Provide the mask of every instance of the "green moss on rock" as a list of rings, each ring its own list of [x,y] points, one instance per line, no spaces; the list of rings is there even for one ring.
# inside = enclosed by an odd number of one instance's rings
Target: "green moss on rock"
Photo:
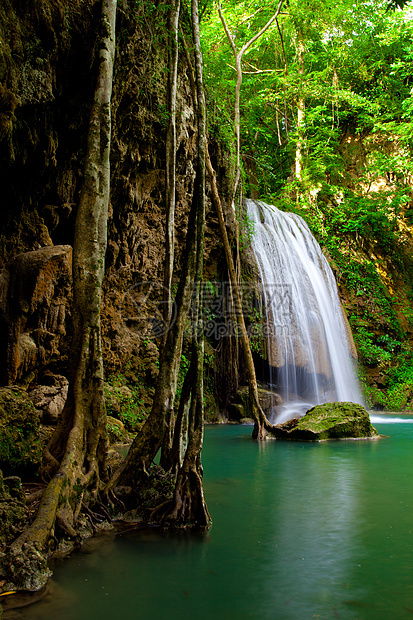
[[[304,440],[316,441],[332,439],[371,438],[380,436],[371,423],[368,412],[360,405],[348,402],[337,402],[314,406],[301,418],[296,418],[285,423],[274,427],[274,435],[277,439]]]
[[[107,426],[109,441],[110,444],[122,443],[126,443],[131,441],[129,434],[125,428],[124,424],[119,420],[113,417],[109,416],[107,418]]]
[[[31,400],[25,391],[17,387],[1,387],[0,392],[0,467],[5,473],[23,475],[35,473],[41,462],[42,451],[39,439],[39,425],[38,414]]]

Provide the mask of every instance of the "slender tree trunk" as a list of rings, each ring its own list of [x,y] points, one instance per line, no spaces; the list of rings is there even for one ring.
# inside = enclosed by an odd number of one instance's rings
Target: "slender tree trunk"
[[[204,425],[203,384],[204,343],[202,309],[203,252],[204,244],[205,212],[205,164],[206,142],[206,113],[202,72],[202,58],[200,46],[198,6],[197,0],[191,0],[191,13],[194,49],[197,99],[197,127],[198,131],[197,144],[197,166],[194,196],[193,200],[196,207],[196,268],[195,275],[197,287],[194,299],[194,312],[195,322],[193,332],[193,354],[191,366],[195,371],[189,414],[188,435],[187,446],[183,462],[178,471],[173,500],[169,509],[164,511],[162,519],[177,527],[189,527],[203,530],[210,526],[211,521],[204,497],[202,480],[203,474],[201,459]]]
[[[171,417],[174,406],[185,325],[188,316],[193,293],[193,285],[195,269],[196,240],[196,222],[194,205],[192,206],[189,220],[184,258],[185,270],[179,284],[176,300],[177,311],[175,320],[168,330],[166,342],[160,357],[159,371],[152,408],[150,413],[143,427],[133,442],[123,463],[110,480],[106,488],[106,493],[111,493],[116,486],[129,484],[136,485],[137,480],[146,473],[161,446],[166,422]]]
[[[304,138],[305,110],[305,99],[301,92],[298,94],[297,105],[297,141],[296,146],[295,169],[295,176],[298,181],[302,182],[303,160]],[[302,33],[298,32],[298,50],[299,72],[300,77],[302,78],[304,74],[304,45]]]
[[[338,90],[339,84],[337,71],[335,67],[333,69],[333,76],[332,85],[333,89],[332,106],[332,130],[337,125],[338,127],[339,123],[338,109],[339,111],[338,102]]]
[[[194,280],[196,268],[196,237],[197,215],[196,188],[194,188],[194,195],[189,218],[184,257],[184,273],[180,281],[175,302],[177,313],[174,323],[170,325],[161,354],[158,378],[151,412],[144,425],[132,444],[126,458],[109,482],[106,488],[106,492],[111,494],[117,486],[131,484],[135,486],[139,478],[146,474],[162,443],[165,431],[169,436],[162,457],[162,465],[168,469],[171,467],[170,446],[173,435],[167,428],[173,416],[178,376],[182,352],[182,347],[185,325],[189,313],[193,292]]]
[[[263,28],[246,43],[244,45],[239,52],[238,52],[222,11],[221,3],[218,0],[218,12],[226,35],[234,55],[237,76],[237,80],[235,90],[234,113],[234,128],[236,140],[236,169],[234,182],[231,197],[231,207],[235,216],[235,199],[241,173],[241,152],[240,129],[240,94],[242,82],[242,58],[244,54],[268,29],[276,20],[281,10],[283,0],[280,0],[275,13],[268,21]]]
[[[70,378],[68,397],[60,423],[48,446],[46,469],[52,477],[45,491],[36,517],[32,524],[11,546],[11,567],[13,573],[13,557],[20,554],[23,546],[30,553],[30,545],[35,545],[38,551],[44,548],[56,523],[65,534],[76,537],[75,526],[85,492],[93,499],[99,490],[101,481],[107,478],[106,464],[107,442],[106,414],[103,390],[103,368],[100,321],[101,289],[104,273],[104,263],[107,239],[107,219],[110,189],[111,101],[115,40],[116,0],[102,0],[101,34],[98,77],[90,120],[82,191],[76,219],[75,238],[73,257],[73,331],[72,356],[74,372]],[[20,575],[20,579],[25,579],[24,570]]]
[[[168,469],[171,468],[176,474],[182,465],[188,443],[188,420],[189,406],[192,388],[196,374],[196,358],[192,356],[191,362],[183,383],[179,405],[175,423],[172,449],[169,458]]]
[[[170,7],[168,23],[169,29],[168,68],[168,110],[169,116],[166,140],[166,220],[164,282],[164,325],[168,326],[171,318],[172,302],[171,289],[174,264],[174,239],[176,188],[176,105],[177,83],[178,53],[178,33],[180,6],[180,0],[173,0]],[[161,465],[165,467],[172,447],[174,423],[174,412],[172,408],[167,413],[162,449]],[[167,336],[166,331],[161,346],[165,346]]]
[[[176,105],[177,83],[178,51],[178,30],[180,7],[180,0],[172,0],[170,8],[168,23],[169,31],[168,64],[168,124],[166,140],[166,222],[164,282],[165,292],[164,317],[165,325],[169,324],[171,313],[171,286],[174,262],[174,229],[176,182]]]
[[[242,310],[241,298],[235,266],[233,261],[218,191],[214,174],[208,153],[207,154],[207,167],[211,181],[213,193],[213,199],[217,210],[231,282],[233,290],[237,321],[240,328],[241,344],[247,368],[249,380],[250,397],[253,404],[253,412],[255,422],[253,436],[261,439],[265,437],[266,430],[270,430],[272,426],[267,419],[259,403],[256,377],[250,345]],[[234,115],[234,127],[236,139],[236,171],[234,184],[231,196],[231,202],[233,213],[235,213],[235,199],[241,172],[240,115],[240,94],[242,82],[242,58],[244,54],[267,30],[276,21],[281,9],[283,0],[279,0],[276,11],[260,31],[249,40],[238,52],[223,14],[220,2],[218,2],[218,12],[235,59],[237,78],[235,90]]]
[[[203,436],[203,342],[201,296],[202,292],[201,279],[203,264],[203,235],[205,219],[205,146],[206,142],[205,107],[202,83],[202,60],[200,55],[197,1],[193,0],[191,7],[197,72],[197,91],[198,161],[191,210],[188,227],[185,261],[185,276],[181,281],[177,296],[178,316],[168,333],[166,343],[161,357],[159,374],[152,411],[142,430],[133,443],[123,465],[115,474],[107,486],[108,493],[123,484],[136,484],[138,478],[142,477],[158,451],[162,438],[168,408],[172,408],[174,404],[177,376],[181,354],[184,322],[189,313],[194,277],[199,284],[195,290],[193,312],[195,323],[193,327],[193,339],[194,347],[189,377],[185,383],[175,436],[175,449],[178,442],[180,448],[173,451],[179,462],[171,465],[171,470],[179,468],[173,500],[163,504],[152,512],[152,520],[167,522],[173,526],[203,529],[209,526],[210,520],[203,493],[201,455]],[[187,437],[185,431],[185,411],[189,382],[194,372]],[[186,449],[182,464],[182,445],[186,443]]]
[[[279,25],[278,18],[276,21],[277,29],[279,34],[282,50],[284,61],[284,75],[286,79],[288,72],[288,65],[283,36],[281,29]],[[286,86],[285,79],[283,83],[284,101],[284,120],[286,136],[288,142],[288,122],[287,105]],[[282,145],[280,134],[279,132],[279,143],[281,147],[281,143]]]
[[[259,439],[264,439],[266,435],[266,431],[271,431],[272,426],[266,417],[259,402],[258,393],[258,388],[254,364],[249,339],[243,315],[241,298],[236,271],[233,259],[223,212],[215,175],[209,155],[208,148],[205,149],[205,161],[212,188],[212,199],[216,209],[218,217],[230,279],[232,290],[232,298],[234,303],[236,320],[241,332],[241,345],[247,370],[249,385],[250,397],[255,424],[254,425],[253,437]],[[196,105],[198,95],[195,83],[193,68],[188,50],[184,39],[184,47],[186,55],[194,105]]]
[[[247,330],[244,319],[242,308],[242,303],[229,241],[223,214],[222,206],[216,182],[215,172],[212,167],[208,151],[207,149],[206,154],[206,164],[211,183],[213,200],[217,213],[231,282],[234,294],[235,313],[236,319],[240,329],[240,337],[244,358],[247,368],[249,382],[250,398],[253,405],[253,412],[255,424],[253,434],[255,438],[261,439],[265,438],[266,431],[271,431],[272,427],[265,415],[260,405],[258,395],[258,388],[254,364]]]

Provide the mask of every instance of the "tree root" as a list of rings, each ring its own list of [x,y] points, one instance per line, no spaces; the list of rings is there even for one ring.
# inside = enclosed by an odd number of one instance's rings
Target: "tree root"
[[[202,481],[202,476],[197,470],[196,466],[187,467],[183,466],[179,472],[175,488],[173,500],[167,500],[152,510],[150,517],[150,521],[155,521],[161,525],[173,528],[199,530],[204,531],[210,528],[212,521],[208,511],[204,497]]]
[[[107,485],[103,491],[103,494],[105,501],[113,512],[115,513],[119,507],[122,512],[126,512],[127,509],[124,503],[119,497],[116,493],[116,489],[130,489],[129,493],[132,491],[132,487],[122,487],[108,488]]]
[[[148,519],[148,523],[153,524],[158,523],[162,523],[166,517],[169,513],[173,505],[173,501],[170,499],[163,502],[157,506],[151,511]]]
[[[103,503],[100,502],[99,505],[99,509],[103,512],[104,516],[108,521],[110,523],[112,523],[113,520],[112,517],[107,510]],[[123,503],[122,505],[124,506]]]
[[[94,534],[98,531],[98,529],[95,524],[99,522],[98,515],[91,510],[86,504],[82,503],[82,508],[85,512],[87,517],[88,517]]]
[[[30,505],[32,503],[41,499],[44,493],[45,489],[43,486],[42,488],[35,491],[27,495],[26,496],[26,505]]]
[[[60,465],[59,461],[54,457],[49,448],[50,440],[48,445],[43,448],[42,463],[39,472],[40,479],[47,484],[53,477],[59,471]]]
[[[81,538],[79,535],[63,514],[57,512],[56,519],[56,524],[62,532],[68,536],[73,539],[76,545],[81,545]]]

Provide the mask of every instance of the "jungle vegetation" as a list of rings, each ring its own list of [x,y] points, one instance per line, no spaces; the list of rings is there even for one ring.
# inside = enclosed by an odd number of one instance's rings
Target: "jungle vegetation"
[[[283,210],[297,212],[305,218],[328,257],[340,286],[358,350],[367,401],[374,406],[398,410],[408,406],[413,380],[411,341],[412,319],[410,308],[413,293],[411,283],[412,154],[413,110],[412,42],[413,10],[410,2],[364,1],[332,3],[327,0],[285,1],[274,23],[243,55],[240,95],[240,135],[243,169],[240,193],[263,200]],[[216,5],[206,4],[201,30],[206,72],[209,131],[224,140],[232,150],[234,176],[236,175],[237,145],[234,133],[234,105],[239,78],[229,35],[238,50],[269,21],[279,3],[227,2]],[[382,391],[368,379],[372,367],[379,367]],[[220,7],[227,24],[227,37],[216,14]],[[244,220],[245,235],[253,234]]]

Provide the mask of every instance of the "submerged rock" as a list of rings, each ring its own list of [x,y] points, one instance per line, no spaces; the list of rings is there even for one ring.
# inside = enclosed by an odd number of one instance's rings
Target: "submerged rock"
[[[305,440],[316,441],[332,439],[371,438],[379,437],[379,434],[371,424],[368,412],[361,405],[348,402],[334,402],[316,406],[307,411],[303,418],[295,418],[285,423],[274,426],[273,435],[278,439],[296,440],[300,441]]]

